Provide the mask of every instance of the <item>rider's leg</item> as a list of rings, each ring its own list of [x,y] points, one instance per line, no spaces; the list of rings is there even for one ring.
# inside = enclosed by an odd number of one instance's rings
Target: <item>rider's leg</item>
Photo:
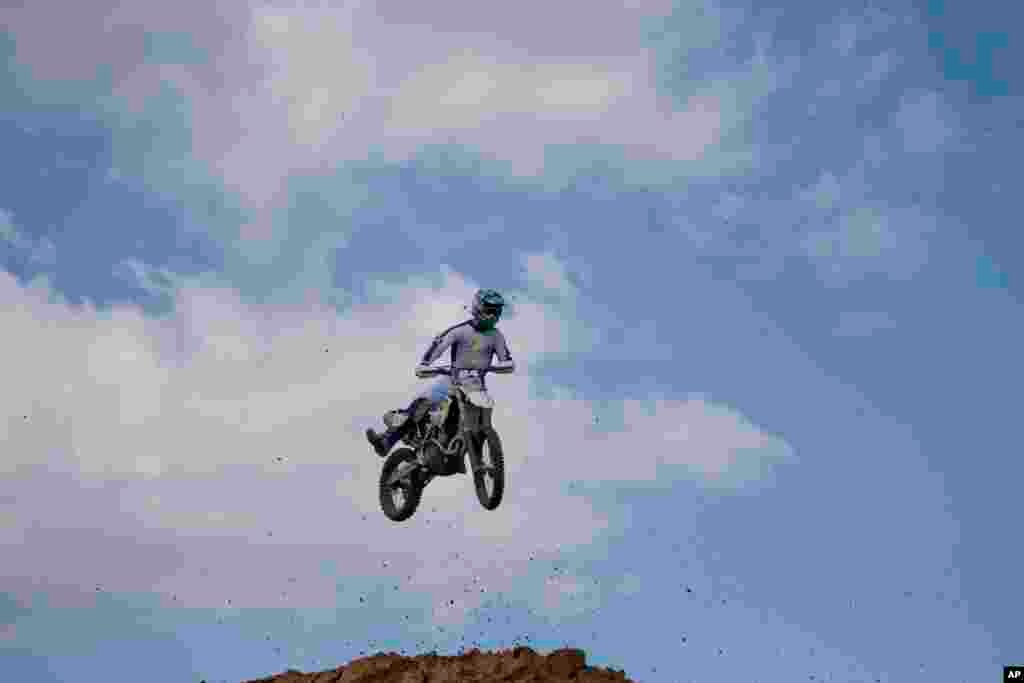
[[[437,379],[429,388],[422,392],[411,402],[406,411],[409,417],[399,427],[394,429],[388,428],[383,434],[379,434],[372,429],[367,429],[365,433],[367,439],[380,457],[385,457],[399,440],[423,418],[431,405],[447,396],[451,380],[445,375]]]
[[[380,457],[385,457],[399,440],[405,436],[426,414],[430,406],[430,400],[423,396],[417,396],[405,410],[408,417],[402,424],[395,428],[388,428],[384,433],[379,434],[371,428],[366,430],[366,438]]]

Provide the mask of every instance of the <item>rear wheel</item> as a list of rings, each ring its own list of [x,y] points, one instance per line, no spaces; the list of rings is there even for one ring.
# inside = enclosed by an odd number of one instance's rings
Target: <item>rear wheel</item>
[[[492,428],[488,428],[475,439],[479,458],[479,468],[474,468],[473,476],[477,496],[480,503],[486,510],[495,510],[502,501],[505,484],[505,475],[502,445],[498,433]]]
[[[396,450],[387,457],[381,473],[379,487],[379,498],[381,507],[385,515],[392,521],[399,522],[409,519],[415,512],[421,500],[423,488],[422,483],[415,470],[393,484],[389,484],[388,480],[397,468],[404,462],[416,462],[416,456],[414,450],[407,448],[401,448]]]

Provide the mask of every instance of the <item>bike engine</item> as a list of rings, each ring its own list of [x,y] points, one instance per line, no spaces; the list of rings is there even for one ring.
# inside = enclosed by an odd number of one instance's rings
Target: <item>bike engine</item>
[[[431,441],[423,446],[423,457],[426,464],[433,472],[439,474],[445,470],[445,455],[435,442]]]

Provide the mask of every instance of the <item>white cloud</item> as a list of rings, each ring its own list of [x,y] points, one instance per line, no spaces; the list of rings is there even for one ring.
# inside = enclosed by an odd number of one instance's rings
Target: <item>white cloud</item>
[[[214,5],[194,4],[175,14],[153,1],[95,11],[79,18],[75,31],[60,35],[74,45],[75,63],[38,48],[42,35],[51,38],[46,2],[34,3],[6,17],[19,40],[19,57],[42,76],[78,73],[92,63],[114,62],[115,91],[136,106],[166,83],[177,85],[189,99],[192,154],[216,167],[229,185],[258,207],[277,198],[284,178],[295,171],[334,165],[381,150],[394,160],[417,154],[424,144],[455,141],[511,163],[516,172],[530,175],[542,169],[549,144],[599,143],[620,146],[633,158],[663,160],[700,160],[718,143],[723,119],[737,119],[731,108],[749,105],[733,98],[731,81],[710,83],[684,105],[673,105],[657,91],[654,57],[643,42],[642,20],[668,11],[670,3],[563,3],[557,7],[531,0],[505,10],[470,8],[461,3],[435,3],[428,14],[407,4],[374,3],[266,5],[240,0],[229,0]],[[148,64],[139,53],[143,32],[188,31],[194,44],[210,56],[206,64]],[[576,22],[585,15],[588,30],[565,33],[556,22]]]
[[[570,281],[563,264],[549,252],[544,253],[528,254],[524,259],[525,268],[528,281],[536,284],[545,290],[563,297],[569,297],[575,294],[576,289]]]
[[[641,577],[639,575],[632,573],[627,573],[618,584],[616,587],[617,591],[625,595],[636,595],[641,591],[643,584]]]
[[[865,156],[851,171],[841,177],[829,171],[824,172],[813,185],[795,190],[796,214],[806,219],[805,226],[797,232],[800,249],[817,271],[820,281],[827,286],[843,286],[871,275],[880,275],[897,280],[912,277],[926,264],[929,253],[929,240],[935,230],[935,220],[918,208],[889,205],[871,197],[868,170],[872,162],[872,140],[868,139],[865,145]]]
[[[721,98],[711,93],[695,96],[682,111],[675,109],[656,92],[651,63],[646,57],[549,61],[508,51],[500,45],[490,45],[487,51],[456,50],[440,54],[434,61],[415,66],[398,82],[387,101],[387,125],[376,137],[392,157],[400,158],[413,154],[420,145],[431,142],[454,140],[471,144],[512,164],[515,171],[529,176],[542,170],[547,144],[600,143],[624,147],[631,155],[652,159],[696,160],[717,142],[721,127]]]
[[[928,255],[928,238],[934,229],[933,220],[916,210],[887,207],[867,203],[848,207],[834,220],[812,228],[805,236],[802,243],[806,253],[817,270],[822,281],[828,285],[844,285],[872,274],[881,274],[894,279],[904,279],[912,276],[926,263]]]
[[[453,54],[447,61],[427,65],[412,74],[400,86],[392,101],[392,124],[399,129],[425,132],[478,127],[502,115],[521,115],[558,120],[590,120],[606,112],[618,100],[630,96],[631,80],[629,74],[608,73],[588,64],[516,64],[470,54]]]
[[[15,225],[12,213],[0,207],[0,242],[5,242],[13,248],[24,253],[30,263],[45,266],[53,265],[56,261],[56,246],[48,237],[44,236],[34,239],[25,233]]]
[[[173,315],[150,320],[131,307],[104,312],[67,306],[44,285],[22,288],[9,275],[0,276],[6,351],[0,365],[8,390],[0,395],[3,487],[20,493],[0,529],[0,543],[21,548],[0,570],[0,579],[18,595],[46,584],[54,601],[75,601],[101,583],[110,591],[164,591],[184,605],[221,605],[228,596],[236,606],[325,606],[334,601],[338,583],[314,570],[325,559],[335,560],[342,575],[380,576],[383,584],[401,583],[435,606],[455,591],[464,596],[445,619],[459,620],[495,592],[507,590],[528,567],[528,556],[591,543],[616,511],[595,509],[588,499],[561,493],[566,480],[647,481],[680,475],[664,465],[685,466],[711,486],[740,487],[765,465],[786,454],[788,447],[730,409],[695,399],[626,405],[626,431],[604,435],[594,430],[592,406],[559,388],[553,400],[531,398],[529,371],[538,354],[571,350],[565,329],[581,324],[520,292],[515,316],[502,324],[519,360],[520,374],[494,378],[495,420],[507,452],[507,498],[497,512],[482,511],[467,478],[439,480],[430,485],[418,516],[404,526],[388,522],[378,508],[376,489],[380,463],[361,436],[365,426],[379,425],[382,412],[405,403],[418,385],[410,370],[431,336],[458,317],[475,284],[447,271],[441,282],[377,288],[373,303],[360,305],[341,318],[328,306],[261,306],[244,304],[233,291],[181,283]],[[98,546],[73,566],[61,561],[73,532],[77,544]],[[298,572],[302,578],[281,598],[275,585]],[[307,569],[296,568],[292,552],[268,552],[268,547],[297,548]],[[474,579],[484,582],[489,592],[461,592]],[[453,549],[463,554],[457,562],[446,557]]]
[[[14,227],[13,218],[10,212],[4,209],[0,209],[0,238],[9,243],[15,244],[20,238],[20,235]]]
[[[132,259],[126,259],[118,263],[114,268],[114,274],[139,287],[151,295],[168,295],[173,296],[175,285],[178,279],[174,273],[164,268],[156,268]]]
[[[301,145],[319,146],[357,109],[362,98],[366,97],[372,84],[373,72],[372,60],[355,47],[349,13],[323,10],[287,11],[260,8],[254,10],[250,27],[252,44],[265,52],[269,71],[265,85],[272,102],[284,108],[295,141]]]
[[[959,127],[955,121],[954,113],[937,92],[914,92],[905,94],[901,100],[899,108],[893,117],[893,125],[902,135],[903,147],[901,151],[915,153],[934,153],[939,151],[954,138]]]
[[[563,574],[556,574],[545,579],[543,590],[543,604],[546,610],[550,615],[558,617],[574,617],[594,610],[600,606],[603,597],[600,585],[596,582],[585,577]]]

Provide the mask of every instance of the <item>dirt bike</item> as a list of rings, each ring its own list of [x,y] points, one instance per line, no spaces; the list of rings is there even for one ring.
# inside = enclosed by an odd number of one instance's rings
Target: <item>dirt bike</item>
[[[388,428],[396,428],[411,418],[418,421],[400,441],[410,447],[396,449],[385,460],[380,478],[379,491],[380,504],[386,516],[393,521],[400,522],[409,519],[415,512],[421,500],[424,488],[436,477],[466,473],[465,461],[468,455],[478,501],[486,510],[494,510],[499,506],[503,496],[505,480],[503,453],[500,438],[491,421],[494,402],[486,390],[485,377],[488,370],[455,369],[443,366],[431,368],[430,372],[420,376],[446,375],[452,378],[447,397],[433,406],[419,418],[402,410],[391,411],[383,417]]]

